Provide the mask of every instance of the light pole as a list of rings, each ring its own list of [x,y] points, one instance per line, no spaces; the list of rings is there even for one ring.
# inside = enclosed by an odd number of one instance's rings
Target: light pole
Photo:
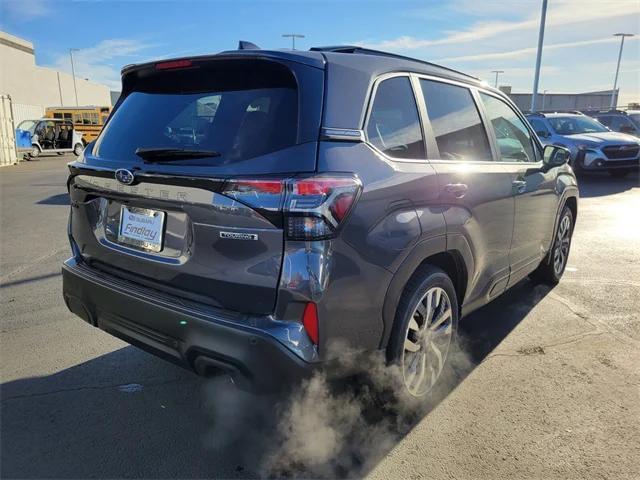
[[[305,38],[305,35],[301,34],[291,33],[287,33],[289,34],[282,34],[282,37],[289,38],[293,39],[292,40],[292,49],[295,50],[295,39],[298,38]]]
[[[73,52],[75,51],[79,51],[79,49],[75,48],[70,48],[69,50],[70,56],[72,73],[74,88],[76,106],[78,106],[78,100],[77,89],[75,73],[73,56]]]
[[[504,73],[504,71],[500,70],[493,70],[495,71],[491,71],[491,73],[495,73],[495,83],[494,87],[497,88],[498,88],[498,78],[499,74]]]
[[[621,41],[620,46],[615,75],[613,88],[611,96],[611,102],[610,107],[611,109],[615,108],[617,98],[616,94],[617,84],[621,59],[624,43],[625,37],[631,37],[635,34],[625,33],[617,33],[613,35],[621,37]]]
[[[536,111],[537,96],[539,79],[541,62],[546,17],[547,5],[547,0],[543,0],[542,7],[540,25],[538,41],[536,61],[532,96],[531,105],[531,111],[534,112]]]
[[[546,93],[550,90],[546,89],[544,91],[543,89],[542,104],[541,110],[543,111],[545,110],[546,98]]]

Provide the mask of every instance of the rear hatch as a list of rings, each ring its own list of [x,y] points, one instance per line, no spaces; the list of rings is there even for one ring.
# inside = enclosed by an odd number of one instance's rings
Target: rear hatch
[[[244,313],[267,314],[274,309],[284,246],[282,203],[287,177],[315,172],[323,93],[323,69],[300,62],[247,54],[169,61],[126,69],[123,75],[123,94],[97,141],[86,149],[84,157],[70,165],[69,191],[72,203],[70,225],[71,237],[84,261],[102,272],[191,301]]]

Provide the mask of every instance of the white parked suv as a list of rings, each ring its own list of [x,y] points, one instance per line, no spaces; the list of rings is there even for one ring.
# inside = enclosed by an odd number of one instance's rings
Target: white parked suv
[[[577,173],[583,170],[604,170],[617,177],[622,177],[638,169],[640,162],[640,139],[624,133],[614,132],[596,120],[578,112],[569,113],[535,113],[527,115],[528,120],[536,132],[542,143],[567,147],[571,152],[571,165]]]

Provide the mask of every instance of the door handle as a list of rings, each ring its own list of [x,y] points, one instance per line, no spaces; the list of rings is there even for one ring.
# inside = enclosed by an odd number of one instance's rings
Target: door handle
[[[444,191],[448,194],[456,197],[457,198],[463,198],[468,190],[468,185],[461,183],[457,183],[455,184],[448,184],[444,186]]]
[[[520,180],[516,180],[512,182],[512,185],[516,193],[520,194],[525,192],[526,191],[527,183],[528,182]]]

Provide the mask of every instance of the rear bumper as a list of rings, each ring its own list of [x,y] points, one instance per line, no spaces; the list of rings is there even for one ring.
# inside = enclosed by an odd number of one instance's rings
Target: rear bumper
[[[73,258],[66,261],[62,267],[64,300],[70,310],[92,325],[160,357],[194,370],[201,375],[213,370],[221,370],[231,375],[235,382],[240,388],[260,392],[278,392],[307,377],[314,371],[318,364],[304,361],[274,337],[250,325],[257,323],[248,316],[240,316],[244,326],[234,323],[239,316],[218,311],[199,309],[179,304],[171,299],[160,295],[153,295],[142,289],[138,290],[99,273],[77,262]]]

